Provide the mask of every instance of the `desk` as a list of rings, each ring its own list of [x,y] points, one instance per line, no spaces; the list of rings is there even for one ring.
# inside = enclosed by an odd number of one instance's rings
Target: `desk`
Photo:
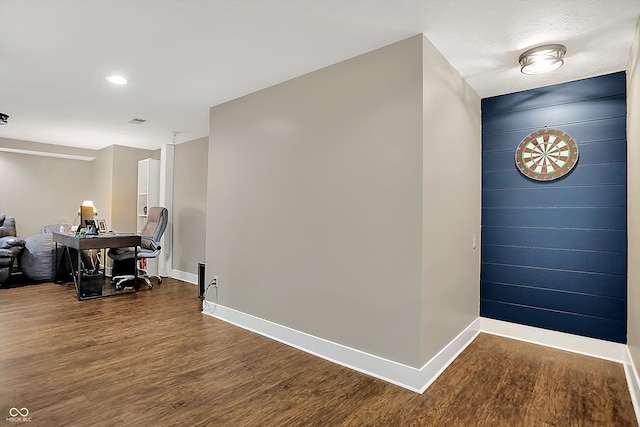
[[[100,294],[90,292],[82,287],[82,277],[88,275],[80,269],[81,261],[81,250],[97,249],[104,250],[108,248],[134,247],[137,257],[137,248],[141,243],[141,238],[139,235],[127,234],[105,234],[80,238],[74,236],[76,234],[69,234],[53,232],[53,240],[56,244],[56,267],[55,282],[59,282],[60,271],[66,255],[76,289],[78,300],[97,298],[102,296],[101,288],[105,275],[103,261],[99,271],[94,271],[88,280],[95,279],[98,273],[100,277]],[[78,258],[77,269],[74,269],[69,250],[69,248],[76,249]],[[57,252],[58,245],[63,245],[63,252],[60,260],[58,260]],[[137,268],[133,270],[135,275],[134,286],[136,292],[138,290],[137,279]]]

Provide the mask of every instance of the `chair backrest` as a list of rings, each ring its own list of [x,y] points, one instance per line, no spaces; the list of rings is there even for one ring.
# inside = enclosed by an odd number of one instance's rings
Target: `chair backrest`
[[[168,210],[164,207],[151,207],[148,211],[147,221],[140,234],[143,236],[151,237],[153,242],[157,244],[165,231],[168,221]],[[145,239],[143,239],[141,248],[151,249],[149,240],[145,245]]]

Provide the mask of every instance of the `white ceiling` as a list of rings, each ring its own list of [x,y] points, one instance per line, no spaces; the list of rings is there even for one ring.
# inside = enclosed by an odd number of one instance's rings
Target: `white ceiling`
[[[423,32],[482,98],[618,71],[626,69],[634,31],[640,15],[640,0],[109,0],[0,0],[0,111],[10,115],[9,124],[0,127],[0,137],[95,149],[115,144],[153,149],[172,142],[174,130],[179,132],[176,143],[207,136],[209,107]],[[567,45],[566,66],[555,72],[540,76],[526,76],[519,73],[518,55],[529,47],[549,42]],[[119,88],[107,82],[104,76],[117,72],[127,77],[130,84]],[[133,117],[149,120],[139,125],[128,123]]]

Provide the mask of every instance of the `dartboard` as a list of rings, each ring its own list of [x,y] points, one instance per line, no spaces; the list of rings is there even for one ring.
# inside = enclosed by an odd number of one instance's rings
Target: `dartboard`
[[[579,153],[576,142],[567,134],[557,130],[544,128],[531,134],[524,138],[517,148],[515,156],[515,161],[518,168],[524,175],[532,179],[540,181],[548,181],[557,179],[569,173],[577,163]]]

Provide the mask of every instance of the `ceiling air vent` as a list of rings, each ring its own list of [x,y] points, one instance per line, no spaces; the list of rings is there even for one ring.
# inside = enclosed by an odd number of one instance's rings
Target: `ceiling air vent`
[[[128,122],[130,123],[137,124],[141,124],[146,122],[148,120],[137,118],[134,118]]]

